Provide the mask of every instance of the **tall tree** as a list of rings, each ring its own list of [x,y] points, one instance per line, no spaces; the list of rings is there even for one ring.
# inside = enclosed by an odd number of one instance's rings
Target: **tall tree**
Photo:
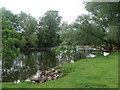
[[[23,44],[23,47],[28,47],[26,48],[32,47],[36,47],[37,45],[37,40],[38,42],[37,38],[37,34],[36,36],[37,30],[37,20],[33,17],[30,15],[25,14],[27,13],[21,12],[18,16],[19,22],[19,26],[20,24],[19,29],[21,30],[18,30],[22,33],[23,37],[22,35],[22,39],[21,43],[22,41],[21,45],[22,43],[21,47]]]
[[[119,48],[120,48],[120,41],[119,37],[120,31],[118,29],[120,22],[119,24],[118,20],[120,17],[119,7],[120,7],[118,3],[119,2],[114,3],[106,2],[90,2],[86,4],[86,8],[89,12],[89,15],[84,15],[77,18],[75,26],[78,28],[79,28],[81,34],[79,35],[81,35],[81,39],[86,38],[86,40],[82,40],[88,42],[88,41],[92,44],[96,46],[98,46],[107,50],[107,51],[111,51],[114,47]],[[86,33],[87,37],[84,37]],[[88,38],[90,39],[87,39]]]
[[[43,17],[40,18],[39,25],[39,32],[38,37],[39,43],[38,41],[39,45],[40,46],[41,46],[41,42],[44,43],[43,46],[53,46],[57,44],[59,39],[58,31],[59,31],[61,20],[61,16],[59,16],[58,11],[50,10],[46,12],[43,16]],[[41,35],[42,32],[42,37]]]
[[[18,57],[20,52],[18,47],[19,43],[19,39],[20,33],[16,31],[15,25],[16,26],[17,25],[15,21],[15,17],[17,17],[13,14],[12,13],[11,11],[4,9],[6,8],[1,8],[0,11],[2,10],[2,60],[6,61],[9,60],[14,59],[12,58],[17,58]]]
[[[109,48],[113,48],[111,47],[116,46],[118,48],[120,48],[120,40],[119,33],[120,35],[120,30],[118,30],[118,28],[120,25],[120,21],[117,19],[120,19],[120,5],[119,5],[120,3],[118,2],[103,2],[105,3],[101,2],[102,3],[98,2],[94,3],[96,2],[92,3],[88,3],[86,4],[86,8],[90,13],[91,11],[91,15],[93,19],[98,26],[102,28],[105,34],[104,39],[108,44],[109,42]]]

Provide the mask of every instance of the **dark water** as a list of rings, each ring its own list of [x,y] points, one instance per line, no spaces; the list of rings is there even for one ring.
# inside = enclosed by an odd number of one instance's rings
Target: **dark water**
[[[3,64],[3,66],[2,71],[3,69],[2,77],[3,75],[2,80],[4,82],[13,82],[19,80],[24,80],[33,75],[39,70],[45,70],[52,67],[56,67],[54,66],[65,64],[70,62],[70,60],[74,60],[75,61],[85,58],[91,57],[95,57],[96,51],[97,50],[79,50],[73,54],[71,55],[67,55],[63,58],[62,59],[62,54],[56,54],[56,52],[50,49],[45,49],[47,50],[37,50],[21,52],[21,59],[11,60]],[[69,57],[69,61],[68,59]]]

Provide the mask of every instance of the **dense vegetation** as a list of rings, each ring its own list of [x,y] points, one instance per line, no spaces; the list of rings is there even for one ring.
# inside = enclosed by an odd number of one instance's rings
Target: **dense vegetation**
[[[2,10],[2,32],[3,56],[3,60],[7,60],[12,59],[19,56],[20,49],[22,50],[24,48],[30,48],[45,47],[49,47],[57,45],[60,41],[59,36],[57,32],[59,31],[59,27],[61,19],[61,18],[58,13],[58,11],[55,11],[51,10],[46,12],[43,16],[44,17],[40,17],[40,20],[36,20],[35,18],[30,15],[25,14],[27,13],[21,12],[21,13],[17,15],[13,14],[11,11],[4,9],[6,8],[1,8],[0,10]],[[7,56],[8,55],[10,56]]]
[[[70,25],[69,25],[65,23],[62,27],[62,31],[60,36],[64,41],[64,38],[67,43],[72,43],[76,41],[77,43],[85,45],[85,44],[94,46],[100,49],[108,51],[112,51],[114,49],[120,49],[120,39],[119,34],[120,36],[120,30],[118,30],[120,23],[119,18],[120,20],[120,14],[119,9],[120,7],[118,3],[107,3],[93,2],[95,3],[88,2],[90,3],[86,3],[86,10],[90,12],[89,13],[88,15],[82,15],[78,17],[77,18],[74,24]]]
[[[52,10],[47,11],[46,13],[37,20],[32,16],[23,12],[22,12],[18,14],[14,14],[10,11],[4,8],[1,8],[0,11],[2,10],[2,19],[1,17],[2,23],[2,32],[3,56],[3,60],[9,60],[15,58],[19,56],[20,50],[22,50],[25,48],[32,48],[49,47],[56,46],[60,44],[61,42],[65,42],[67,44],[73,44],[88,45],[93,46],[102,50],[109,51],[117,50],[120,49],[120,39],[119,34],[120,36],[120,30],[118,30],[118,29],[120,25],[120,15],[119,11],[120,8],[119,3],[101,3],[95,2],[97,3],[86,3],[86,10],[90,12],[89,13],[88,15],[82,15],[78,17],[77,18],[72,24],[68,24],[65,22],[61,22],[61,18],[63,17],[59,16],[59,15],[58,11]]]
[[[81,60],[77,62],[73,63],[66,64],[58,67],[66,69],[62,72],[61,76],[63,76],[64,77],[56,80],[55,80],[47,82],[40,84],[33,84],[33,82],[28,82],[24,81],[20,83],[15,83],[7,82],[7,83],[5,82],[2,84],[3,88],[118,88],[118,52],[116,52],[106,57],[102,57],[104,56],[94,58]]]

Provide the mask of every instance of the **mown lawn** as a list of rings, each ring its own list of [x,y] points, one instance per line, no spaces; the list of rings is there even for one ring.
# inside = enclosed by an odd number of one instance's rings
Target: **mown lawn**
[[[3,88],[118,88],[118,52],[115,52],[108,56],[104,57],[105,56],[101,56],[94,58],[86,59],[78,61],[74,63],[66,64],[58,67],[65,69],[61,75],[63,77],[58,79],[54,81],[50,81],[42,84],[34,84],[31,82],[27,82],[23,81],[23,82],[17,84],[13,83],[4,83],[2,84]]]

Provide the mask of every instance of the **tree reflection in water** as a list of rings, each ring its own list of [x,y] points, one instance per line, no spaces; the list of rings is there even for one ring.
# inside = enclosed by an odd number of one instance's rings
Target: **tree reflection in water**
[[[39,50],[27,51],[21,52],[21,59],[11,60],[10,60],[6,63],[3,64],[2,73],[3,71],[2,76],[3,76],[2,79],[3,82],[13,82],[19,80],[17,79],[21,80],[24,80],[33,75],[39,70],[41,70],[42,71],[52,67],[56,67],[55,66],[64,64],[68,63],[66,58],[62,59],[60,55],[62,54],[57,55],[54,50],[48,49],[46,50]],[[78,51],[72,56],[67,55],[66,57],[68,57],[75,61],[85,58],[86,58],[87,55],[92,52],[93,51],[87,51],[88,52],[86,55],[86,51],[84,50],[79,50],[81,51]]]

